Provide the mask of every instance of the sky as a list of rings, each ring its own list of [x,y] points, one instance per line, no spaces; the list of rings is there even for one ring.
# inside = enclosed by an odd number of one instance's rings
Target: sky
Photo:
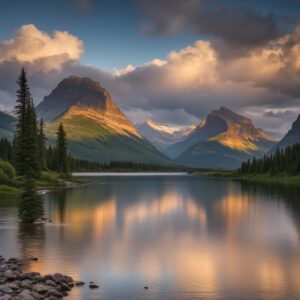
[[[300,0],[254,0],[250,1],[234,0],[50,0],[1,0],[0,15],[0,110],[11,111],[15,104],[16,79],[23,66],[27,71],[35,103],[39,103],[62,79],[71,75],[86,76],[96,80],[111,93],[113,98],[135,124],[151,118],[158,122],[177,125],[186,125],[199,122],[212,110],[224,105],[251,118],[257,126],[280,135],[285,133],[300,111]]]

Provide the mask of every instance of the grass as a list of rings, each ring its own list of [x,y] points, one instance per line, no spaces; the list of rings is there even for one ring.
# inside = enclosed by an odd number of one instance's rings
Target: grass
[[[244,175],[237,172],[223,171],[220,171],[216,172],[210,172],[206,173],[210,176],[215,177],[231,178],[232,179],[246,181],[265,183],[272,183],[287,184],[300,185],[300,175],[293,175],[286,173],[273,174],[269,173],[258,173],[246,174]]]
[[[87,182],[80,178],[70,177],[66,179],[62,178],[60,174],[52,171],[46,171],[48,172],[43,171],[41,175],[41,177],[37,182],[37,187],[38,189],[49,188],[64,187],[64,182],[67,181],[77,184],[82,184]],[[22,193],[22,182],[21,178],[17,178],[8,185],[9,184],[0,184],[0,195],[18,195]]]
[[[60,174],[57,173],[52,171],[46,171],[48,172],[43,171],[41,175],[41,177],[37,182],[37,186],[40,187],[45,187],[54,186],[61,177]]]
[[[0,187],[0,194],[9,195],[17,195],[22,193],[22,189],[12,186],[4,185],[6,184],[1,184]]]

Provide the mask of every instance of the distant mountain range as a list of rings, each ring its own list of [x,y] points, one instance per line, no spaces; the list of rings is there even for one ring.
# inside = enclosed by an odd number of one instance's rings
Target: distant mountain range
[[[169,147],[167,151],[170,157],[174,158],[177,163],[192,166],[212,168],[233,169],[238,168],[242,162],[252,156],[260,156],[272,148],[275,144],[275,139],[261,129],[255,127],[250,119],[236,113],[222,106],[219,110],[212,111],[207,117],[205,122],[201,122],[195,130],[183,140]]]
[[[144,123],[137,125],[137,129],[140,134],[145,138],[151,142],[155,147],[163,152],[165,151],[167,147],[182,140],[186,137],[195,129],[196,125],[185,126],[180,128],[179,126],[174,127],[167,125],[160,124],[148,118]]]
[[[127,117],[113,101],[108,91],[97,82],[87,78],[72,76],[63,80],[36,108],[38,116],[43,118],[46,122],[46,132],[49,138],[50,142],[54,142],[56,133],[59,123],[63,123],[68,136],[69,148],[74,157],[102,162],[115,161],[132,161],[167,165],[175,163],[195,167],[233,169],[240,167],[241,162],[252,156],[260,156],[296,143],[300,143],[300,115],[293,124],[291,129],[282,140],[276,143],[275,139],[263,130],[255,127],[250,119],[236,113],[225,107],[213,111],[197,126],[193,125],[182,128],[159,124],[149,119],[135,128]],[[16,118],[0,111],[0,138],[6,137],[12,141]]]

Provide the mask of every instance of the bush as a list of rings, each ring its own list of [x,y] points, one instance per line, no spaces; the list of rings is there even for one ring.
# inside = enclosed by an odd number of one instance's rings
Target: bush
[[[14,167],[9,163],[5,161],[0,160],[0,183],[7,183],[11,182],[14,178],[16,174]]]

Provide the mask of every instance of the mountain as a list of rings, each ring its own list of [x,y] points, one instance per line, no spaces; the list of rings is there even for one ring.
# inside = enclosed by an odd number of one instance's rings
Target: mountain
[[[166,125],[159,124],[150,119],[148,119],[143,123],[137,126],[137,130],[142,136],[148,140],[159,150],[163,151],[169,146],[181,140],[191,133],[195,129],[196,125],[185,126],[184,128],[174,127]]]
[[[97,82],[90,79],[72,76],[63,80],[37,107],[37,111],[38,115],[47,121],[46,130],[47,135],[53,140],[55,136],[59,123],[62,122],[68,137],[69,148],[72,155],[78,158],[86,159],[104,162],[113,161],[134,161],[161,164],[169,164],[173,162],[161,153],[140,135],[124,113],[119,108],[113,101],[108,91]]]
[[[271,152],[277,151],[275,150],[278,149],[282,149],[288,146],[295,144],[300,143],[300,115],[298,115],[297,119],[294,121],[291,128],[288,132],[283,138],[283,139],[278,142],[272,149]]]
[[[255,127],[250,119],[236,113],[222,106],[219,110],[214,110],[207,116],[206,120],[199,125],[187,138],[180,142],[173,145],[167,149],[167,153],[178,162],[186,165],[210,168],[216,168],[233,169],[238,168],[243,161],[254,155],[259,156],[273,147],[275,142],[274,138],[261,129]]]
[[[14,132],[16,122],[16,118],[10,115],[0,111],[0,138],[6,138],[10,140],[12,140]]]

